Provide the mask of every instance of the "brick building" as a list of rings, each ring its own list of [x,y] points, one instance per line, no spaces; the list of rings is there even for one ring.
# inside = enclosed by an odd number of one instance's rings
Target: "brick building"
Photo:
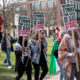
[[[27,0],[27,3],[26,1],[21,3],[20,2],[16,3],[17,5],[15,7],[15,14],[18,13],[22,15],[26,15],[32,17],[32,12],[35,11],[44,11],[45,13],[46,26],[55,26],[56,24],[56,18],[55,5],[55,0]]]
[[[32,12],[35,11],[44,11],[45,13],[46,26],[57,26],[55,25],[63,26],[61,8],[61,4],[66,3],[67,3],[71,0],[22,0],[16,1],[18,0],[13,0],[11,4],[11,5],[13,8],[13,16],[18,13],[18,14],[22,15],[26,15],[31,17],[32,19]],[[78,18],[77,19],[77,20],[80,25],[80,0],[73,0],[76,12]]]

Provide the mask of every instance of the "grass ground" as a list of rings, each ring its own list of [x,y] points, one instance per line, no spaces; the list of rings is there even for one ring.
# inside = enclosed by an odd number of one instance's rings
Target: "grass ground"
[[[15,56],[14,52],[11,52],[11,61],[13,68],[12,69],[8,69],[8,67],[3,65],[3,62],[6,55],[4,54],[6,53],[2,53],[0,50],[0,80],[15,80],[15,78],[17,74],[17,72],[16,74],[14,69],[15,67],[14,68],[15,62]],[[50,60],[50,56],[53,44],[53,41],[50,39],[47,40],[48,44],[48,47],[49,45],[47,53],[48,57],[48,66],[49,68]],[[22,79],[26,78],[26,75],[24,73],[24,77],[23,75]],[[32,74],[34,74],[34,70],[33,68]]]

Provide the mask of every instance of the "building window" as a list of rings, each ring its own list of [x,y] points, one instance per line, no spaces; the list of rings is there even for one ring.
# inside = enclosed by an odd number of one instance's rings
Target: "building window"
[[[78,23],[80,27],[80,20],[78,20]]]
[[[56,6],[56,0],[54,0],[55,2],[55,8]]]
[[[28,0],[19,0],[19,2],[26,2]]]
[[[34,9],[34,3],[32,3],[32,9]]]
[[[78,3],[78,8],[80,11],[80,3]]]
[[[19,12],[20,10],[20,8],[16,8],[16,12]]]
[[[69,0],[65,0],[65,3],[68,4],[69,2]]]
[[[24,7],[27,12],[27,6],[24,6]]]
[[[80,12],[78,12],[78,18],[80,18]]]
[[[35,2],[34,4],[34,8],[37,9],[41,8],[40,7],[40,3],[39,2]]]
[[[75,2],[75,9],[77,9],[78,4],[79,3]]]
[[[20,11],[26,11],[27,10],[27,6],[21,6],[20,9]]]
[[[79,3],[77,3],[77,7],[79,11]]]
[[[41,8],[46,8],[46,2],[45,1],[41,1]]]
[[[48,8],[53,8],[53,1],[52,0],[48,0]]]

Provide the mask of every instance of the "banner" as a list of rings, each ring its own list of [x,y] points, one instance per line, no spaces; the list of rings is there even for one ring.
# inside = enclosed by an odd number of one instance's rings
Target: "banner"
[[[21,36],[26,36],[30,35],[31,22],[30,18],[27,16],[19,16],[18,27],[18,35]]]
[[[34,30],[43,30],[45,27],[45,16],[44,12],[40,11],[41,12],[33,12],[32,15],[33,27]]]
[[[76,14],[74,6],[74,4],[62,4],[61,8],[62,10],[62,14],[64,22],[65,30],[69,31],[70,30],[77,29],[78,27]]]

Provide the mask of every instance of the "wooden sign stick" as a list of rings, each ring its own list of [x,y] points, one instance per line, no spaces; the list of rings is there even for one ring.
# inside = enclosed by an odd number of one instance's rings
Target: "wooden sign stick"
[[[22,54],[24,54],[24,37],[23,35],[22,47]]]
[[[38,38],[40,42],[40,31],[38,31]],[[39,44],[39,48],[40,47],[41,41]]]
[[[73,44],[74,48],[74,52],[77,52],[76,43],[75,42],[74,31],[72,29],[72,37],[74,45]],[[79,72],[79,65],[78,60],[78,56],[75,56],[76,64],[77,72]]]

